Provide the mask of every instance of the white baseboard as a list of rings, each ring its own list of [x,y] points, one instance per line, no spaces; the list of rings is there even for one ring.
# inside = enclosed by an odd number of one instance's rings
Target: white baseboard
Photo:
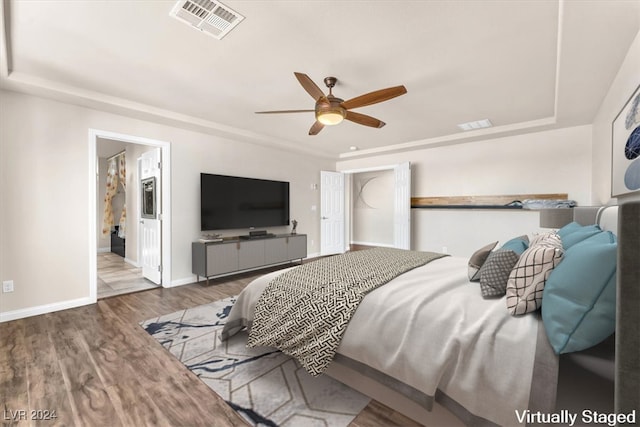
[[[97,251],[99,253],[106,253],[111,252],[111,248],[109,247],[100,247],[102,248],[98,248]]]
[[[0,323],[38,315],[59,311],[96,303],[97,302],[89,297],[49,304],[33,307],[5,312],[0,313]],[[196,275],[180,279],[172,280],[168,287],[176,287],[196,283]],[[253,270],[242,270],[244,271],[231,273],[217,277],[222,277],[229,276],[243,272],[251,271]],[[308,254],[307,259],[319,257],[319,253]],[[125,258],[125,261],[137,267],[137,263]]]
[[[127,263],[131,265],[136,268],[140,268],[141,266],[140,264],[135,261],[132,260],[125,257],[124,260]]]
[[[64,301],[55,303],[32,307],[0,313],[0,323],[38,315],[64,310],[82,306],[96,303],[96,300],[87,297],[73,300]]]
[[[186,285],[196,283],[196,276],[194,275],[192,276],[180,279],[172,280],[168,286],[165,287],[174,287]]]

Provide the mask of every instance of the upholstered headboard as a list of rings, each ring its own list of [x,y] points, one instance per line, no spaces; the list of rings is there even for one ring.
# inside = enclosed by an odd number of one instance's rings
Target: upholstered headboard
[[[598,211],[602,208],[595,206],[588,206],[586,207],[576,207],[572,209],[573,215],[573,220],[577,222],[582,225],[589,225],[597,223],[597,217]]]
[[[618,240],[615,353],[615,366],[613,374],[615,381],[615,412],[620,413],[628,413],[640,406],[640,247],[640,201],[623,203],[619,206],[593,207],[574,207],[574,220],[583,225],[598,224],[602,229],[616,233]],[[605,353],[597,353],[602,347],[589,354],[576,354],[574,360],[582,366],[605,377],[609,377],[607,365],[609,358]],[[604,357],[591,357],[595,354]]]
[[[618,216],[619,206],[604,206],[599,209],[597,213],[596,219],[596,223],[604,230],[610,231],[616,235],[618,234],[618,230],[619,214]]]
[[[640,242],[640,201],[624,203],[620,205],[618,215],[618,243],[616,329],[615,372],[615,412],[620,413],[628,413],[640,407],[640,309]]]
[[[593,206],[583,207],[577,207],[573,208],[573,220],[583,225],[597,224],[604,230],[610,231],[617,235],[618,215],[618,205],[611,205],[613,206],[591,207]]]

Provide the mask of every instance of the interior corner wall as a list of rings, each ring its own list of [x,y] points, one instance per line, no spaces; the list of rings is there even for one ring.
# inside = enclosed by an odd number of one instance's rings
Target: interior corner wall
[[[638,32],[625,58],[598,111],[593,123],[593,194],[592,198],[596,204],[619,203],[630,200],[640,200],[640,191],[619,197],[617,201],[611,199],[612,153],[612,123],[636,89],[640,84],[640,32]]]
[[[90,185],[97,185],[89,176],[89,128],[171,142],[172,207],[172,283],[187,283],[194,277],[191,272],[191,242],[200,237],[199,216],[199,173],[206,172],[291,181],[291,217],[299,220],[298,232],[308,234],[308,254],[319,253],[319,217],[310,208],[320,203],[319,191],[313,189],[313,184],[319,184],[319,171],[335,169],[333,161],[201,133],[9,91],[0,91],[0,192],[2,199],[0,230],[0,280],[14,280],[15,292],[0,294],[0,320],[21,317],[44,310],[52,311],[66,307],[75,302],[81,304],[89,299],[89,220],[89,205]],[[279,232],[289,231],[287,226],[272,231]]]
[[[386,166],[410,161],[412,170],[412,197],[527,194],[536,193],[568,193],[569,198],[577,201],[579,205],[591,205],[591,125],[586,125],[461,144],[437,147],[341,161],[337,162],[337,170],[345,171]],[[442,252],[446,248],[447,252],[461,256],[467,256],[480,247],[494,240],[505,240],[516,235],[539,231],[538,213],[534,211],[459,210],[421,209],[412,209],[412,249]]]

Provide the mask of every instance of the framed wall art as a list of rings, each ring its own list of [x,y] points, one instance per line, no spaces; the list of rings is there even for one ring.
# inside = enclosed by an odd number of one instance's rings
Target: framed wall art
[[[614,120],[612,124],[612,184],[611,191],[612,197],[618,196],[638,191],[640,191],[640,87],[639,85]]]

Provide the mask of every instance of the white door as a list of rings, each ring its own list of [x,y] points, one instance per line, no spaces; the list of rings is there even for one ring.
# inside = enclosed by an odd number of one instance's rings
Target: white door
[[[161,246],[162,242],[161,227],[161,148],[154,148],[144,154],[138,159],[139,171],[139,186],[141,194],[139,216],[140,225],[139,230],[140,253],[143,277],[157,284],[162,284],[162,267]]]
[[[394,209],[394,247],[401,249],[411,249],[411,176],[410,163],[406,162],[398,165],[394,168],[395,180]]]
[[[339,253],[343,253],[345,249],[344,239],[345,231],[344,175],[342,173],[334,172],[321,171],[321,249],[320,251],[321,255],[327,255]]]

